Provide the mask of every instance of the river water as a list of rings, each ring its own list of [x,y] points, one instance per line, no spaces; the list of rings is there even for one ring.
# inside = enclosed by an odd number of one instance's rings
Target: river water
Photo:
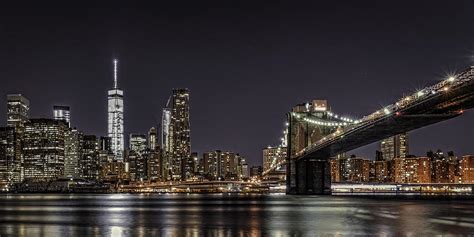
[[[0,236],[182,236],[276,236],[353,235],[392,235],[430,236],[439,234],[470,235],[474,234],[474,200],[395,200],[325,196],[304,196],[228,194],[102,194],[27,194],[0,195]]]

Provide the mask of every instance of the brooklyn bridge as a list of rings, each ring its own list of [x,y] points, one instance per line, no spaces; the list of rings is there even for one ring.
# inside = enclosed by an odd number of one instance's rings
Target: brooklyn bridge
[[[467,110],[474,107],[474,65],[470,68],[458,74],[450,76],[438,83],[422,89],[402,98],[395,102],[359,119],[344,117],[331,112],[324,100],[316,100],[312,102],[295,106],[287,115],[287,119],[285,135],[285,141],[287,149],[287,158],[272,165],[270,169],[263,171],[267,174],[286,165],[286,193],[291,194],[329,194],[331,190],[331,179],[330,168],[328,160],[332,157],[395,135],[413,130],[460,116]]]

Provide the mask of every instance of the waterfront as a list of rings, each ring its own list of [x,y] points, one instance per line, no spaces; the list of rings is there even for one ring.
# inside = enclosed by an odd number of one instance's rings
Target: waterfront
[[[10,194],[0,196],[0,236],[179,236],[288,236],[333,234],[352,235],[424,235],[447,234],[474,234],[474,202],[469,200],[388,200],[346,197],[322,196],[297,196],[246,194],[96,194],[25,194]]]

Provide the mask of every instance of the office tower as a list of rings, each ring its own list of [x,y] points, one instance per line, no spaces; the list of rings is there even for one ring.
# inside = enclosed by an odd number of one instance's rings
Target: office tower
[[[28,121],[29,117],[29,108],[30,104],[29,100],[20,94],[10,94],[8,95],[7,96],[7,126],[11,127],[15,127],[18,131],[22,131],[24,127],[24,124]]]
[[[172,180],[186,180],[191,174],[187,171],[191,169],[187,167],[188,163],[187,161],[191,156],[190,122],[189,105],[189,89],[173,89],[172,96],[171,123],[170,122],[171,144],[171,164]]]
[[[145,134],[130,134],[129,140],[130,146],[130,150],[134,151],[139,154],[143,153],[146,150],[147,146],[147,139]]]
[[[7,126],[15,129],[14,153],[15,159],[14,164],[10,163],[10,166],[14,171],[13,178],[13,182],[19,182],[23,180],[24,176],[24,172],[22,164],[23,160],[22,153],[21,154],[24,128],[26,122],[28,122],[29,116],[29,112],[30,104],[29,100],[20,94],[11,94],[7,96]],[[15,168],[11,167],[11,166],[15,166]]]
[[[97,180],[99,177],[100,166],[99,153],[99,142],[95,135],[84,135],[82,145],[82,152],[80,164],[81,176],[82,178],[90,180]]]
[[[407,157],[408,153],[409,153],[408,136],[406,133],[404,133],[382,140],[380,144],[380,150],[382,153],[382,158],[387,161],[391,160],[394,158],[399,157],[403,158]]]
[[[75,129],[70,129],[66,131],[65,140],[65,150],[64,173],[65,178],[81,178],[80,169],[80,163],[82,155],[83,135],[81,132]]]
[[[108,91],[108,136],[111,137],[112,143],[112,150],[115,155],[116,159],[121,160],[123,159],[124,145],[124,115],[123,90],[119,89],[117,79],[117,64],[118,62],[115,58],[114,63],[114,84],[112,89]]]
[[[102,136],[100,138],[100,150],[103,151],[112,152],[112,142],[110,137]]]
[[[287,150],[286,147],[282,147],[278,146],[279,147],[273,147],[269,146],[269,147],[263,149],[263,170],[266,171],[278,165],[281,165],[286,159]]]
[[[170,160],[172,147],[171,140],[171,135],[172,135],[170,130],[171,126],[171,108],[169,107],[171,97],[167,103],[165,108],[163,110],[162,116],[161,137],[162,159],[162,175],[163,180],[170,180],[171,178],[171,162]]]
[[[65,121],[69,128],[70,126],[70,107],[68,106],[58,105],[54,105],[53,108],[53,116],[55,120],[61,120]]]
[[[157,138],[158,138],[157,129],[155,127],[151,127],[148,133],[148,147],[150,150],[154,150],[156,149],[158,145]]]
[[[23,136],[23,154],[24,158],[23,162],[25,179],[47,179],[49,180],[63,177],[64,173],[64,161],[65,139],[65,134],[68,128],[65,122],[52,119],[30,119],[30,121],[25,124],[25,130]]]
[[[0,127],[0,191],[6,191],[10,188],[8,187],[15,182],[19,182],[20,176],[19,168],[17,162],[15,158],[15,147],[16,137],[17,133],[15,133],[15,129],[12,127]]]

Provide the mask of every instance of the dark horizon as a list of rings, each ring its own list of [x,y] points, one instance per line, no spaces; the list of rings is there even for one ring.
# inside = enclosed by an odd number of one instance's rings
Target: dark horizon
[[[52,105],[67,105],[71,107],[71,125],[88,134],[105,135],[107,120],[107,90],[113,86],[113,57],[119,60],[118,84],[124,91],[125,115],[125,138],[131,133],[147,133],[149,128],[159,126],[162,110],[173,88],[190,88],[191,146],[197,152],[220,149],[238,152],[252,165],[261,163],[262,149],[268,145],[278,145],[285,122],[285,115],[293,105],[314,99],[327,99],[333,111],[339,114],[361,117],[423,87],[445,79],[447,74],[465,69],[474,63],[473,3],[469,1],[416,3],[404,2],[387,5],[374,1],[362,3],[348,3],[342,6],[327,4],[302,5],[269,3],[212,5],[161,5],[156,8],[136,9],[118,8],[44,8],[28,9],[7,7],[0,10],[0,77],[3,85],[0,91],[0,121],[6,125],[6,94],[21,93],[29,99],[31,104],[31,117],[52,117]],[[472,146],[474,111],[467,111],[464,116],[410,132],[410,154],[422,155],[431,149],[453,150],[456,155],[473,154],[474,150]],[[373,160],[377,145],[373,144],[350,152]]]

